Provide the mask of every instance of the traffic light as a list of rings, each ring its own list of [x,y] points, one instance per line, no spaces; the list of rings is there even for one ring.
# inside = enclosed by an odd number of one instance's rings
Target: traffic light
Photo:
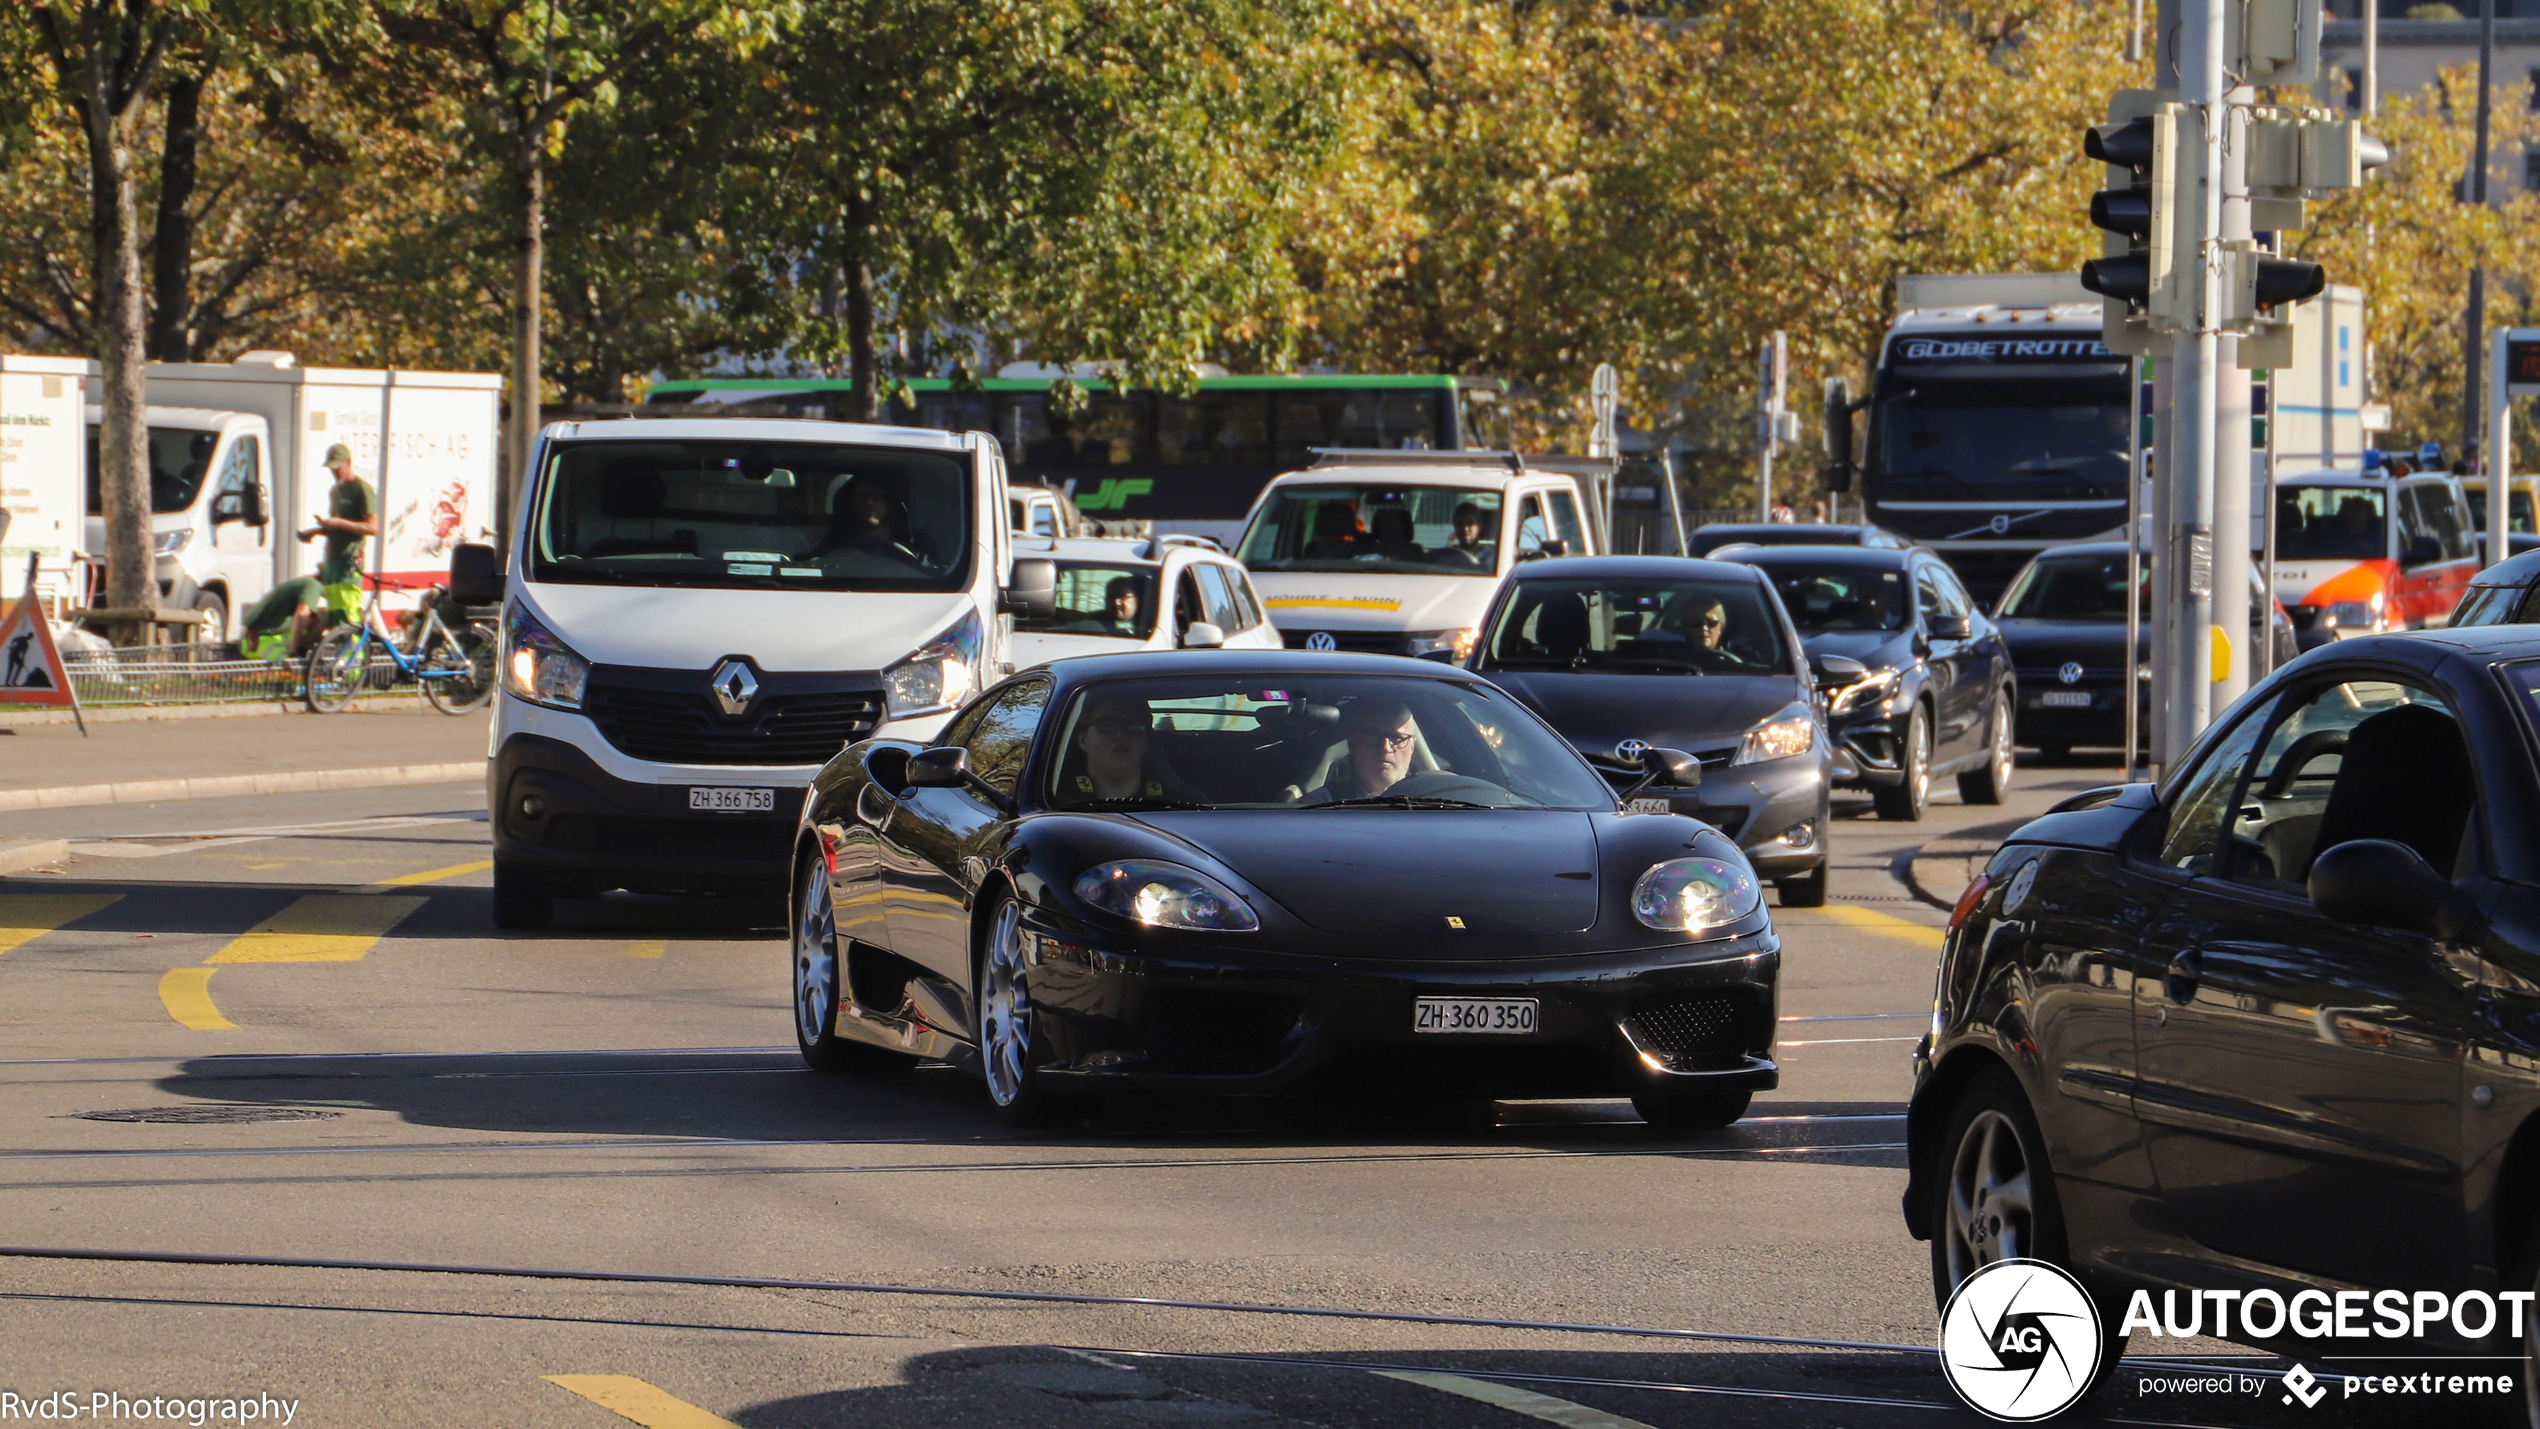
[[[2173,322],[2181,285],[2176,264],[2180,149],[2177,139],[2180,107],[2147,90],[2123,90],[2112,98],[2108,121],[2086,131],[2083,145],[2086,155],[2109,166],[2106,185],[2092,198],[2090,221],[2104,232],[2103,257],[2085,262],[2079,275],[2084,288],[2105,297],[2104,338],[2114,352],[2137,353],[2149,350],[2152,332]]]
[[[2387,149],[2355,120],[2332,118],[2317,110],[2253,105],[2249,111],[2245,174],[2254,231],[2278,233],[2307,227],[2306,202],[2362,185],[2368,172],[2387,161]],[[2328,277],[2321,265],[2277,257],[2250,241],[2230,243],[2228,280],[2224,286],[2225,310],[2217,316],[2220,330],[2240,334],[2239,365],[2251,368],[2274,368],[2291,363],[2291,323],[2281,306],[2314,296],[2325,288]]]

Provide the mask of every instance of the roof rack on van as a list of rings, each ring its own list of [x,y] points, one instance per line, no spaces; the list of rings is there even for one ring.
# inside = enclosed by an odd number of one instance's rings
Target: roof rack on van
[[[1512,471],[1523,472],[1526,468],[1524,457],[1517,452],[1474,449],[1308,448],[1314,459],[1313,468],[1374,465],[1443,465],[1460,466],[1503,465]]]
[[[1225,548],[1214,540],[1200,535],[1184,533],[1166,533],[1149,537],[1134,553],[1141,560],[1156,560],[1166,548],[1185,546],[1223,554]]]

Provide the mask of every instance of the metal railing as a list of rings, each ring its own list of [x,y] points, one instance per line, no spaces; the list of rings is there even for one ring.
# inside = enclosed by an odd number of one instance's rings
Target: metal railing
[[[301,694],[302,662],[279,663],[235,658],[234,648],[213,643],[100,648],[70,647],[60,652],[76,695],[85,709],[296,701]]]

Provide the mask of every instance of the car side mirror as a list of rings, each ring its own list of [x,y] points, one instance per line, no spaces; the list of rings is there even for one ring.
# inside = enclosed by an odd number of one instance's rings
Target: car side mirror
[[[1181,641],[1182,648],[1214,648],[1223,646],[1226,637],[1223,630],[1215,624],[1205,621],[1194,621],[1183,630]]]
[[[1869,670],[1865,663],[1857,659],[1839,654],[1826,653],[1809,656],[1809,665],[1818,682],[1827,685],[1849,684],[1867,676]]]
[[[2318,855],[2308,876],[2308,893],[2313,906],[2325,915],[2344,923],[2398,928],[2444,938],[2457,937],[2471,920],[2472,908],[2467,894],[2441,875],[2413,848],[2391,840],[2363,839],[2338,844]]]
[[[1056,612],[1056,569],[1054,561],[1042,558],[1018,558],[1013,563],[1011,579],[1000,595],[1000,605],[1005,612],[1032,618],[1050,619]]]
[[[1682,750],[1652,747],[1643,753],[1642,769],[1652,782],[1679,788],[1695,788],[1701,784],[1701,766],[1698,757]]]
[[[259,483],[251,483],[235,492],[238,504],[236,520],[249,527],[262,528],[268,524],[269,516],[266,508],[264,488]]]
[[[1927,618],[1931,636],[1936,639],[1966,639],[1971,633],[1971,622],[1966,616],[1952,614],[1935,614]]]
[[[499,604],[504,600],[505,584],[499,552],[491,545],[468,543],[453,548],[448,588],[454,601],[464,606],[486,606]]]
[[[942,746],[925,749],[909,756],[905,765],[905,776],[911,788],[951,788],[964,786],[971,778],[966,747]]]
[[[2410,540],[2401,560],[2404,565],[2415,566],[2433,563],[2442,559],[2442,550],[2433,536],[2420,535]]]
[[[1562,537],[1547,538],[1541,543],[1540,554],[1546,557],[1560,557],[1568,555],[1567,542]]]

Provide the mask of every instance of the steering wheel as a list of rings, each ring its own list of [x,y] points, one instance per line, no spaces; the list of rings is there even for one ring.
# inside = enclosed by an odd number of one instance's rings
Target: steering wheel
[[[2342,753],[2349,741],[2345,730],[2318,730],[2299,737],[2280,758],[2261,790],[2261,797],[2272,798],[2282,797],[2306,766],[2329,753]]]

